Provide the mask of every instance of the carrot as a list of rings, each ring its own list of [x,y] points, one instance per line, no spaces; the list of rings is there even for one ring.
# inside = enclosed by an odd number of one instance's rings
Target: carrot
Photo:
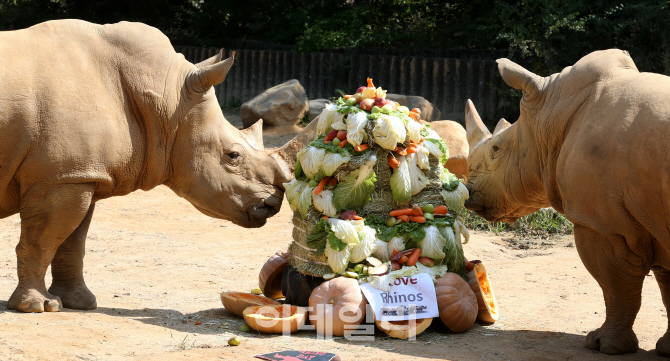
[[[333,186],[333,187],[337,185],[338,183],[338,182],[337,178],[333,177],[328,181],[327,185],[329,186]]]
[[[446,214],[448,213],[448,209],[445,205],[441,205],[439,206],[434,208],[434,214]]]
[[[360,216],[354,216],[353,220],[364,220],[364,218]]]
[[[414,108],[409,112],[414,112],[419,114],[419,115],[421,114],[421,110],[418,108]]]
[[[332,143],[332,140],[330,140],[326,141],[323,143],[328,144]]]
[[[416,206],[411,209],[411,215],[414,216],[423,216],[423,212],[421,208],[417,206]]]
[[[409,217],[408,215],[399,215],[401,216],[397,216],[396,218],[403,221],[403,222],[408,223]]]
[[[409,266],[414,266],[417,262],[421,254],[421,250],[422,251],[420,248],[416,248],[411,254],[408,258],[406,265]]]
[[[399,165],[399,161],[391,154],[389,154],[388,159],[388,163],[390,167],[394,169],[398,169]]]
[[[344,98],[346,100],[354,96],[352,95],[344,95],[343,99]]]
[[[393,151],[399,154],[400,155],[407,155],[406,148],[405,148],[401,146],[396,146]]]
[[[413,222],[420,223],[424,223],[426,222],[426,218],[422,216],[411,216],[413,217],[409,217],[409,220]]]
[[[331,177],[325,176],[327,177],[322,178],[313,192],[316,196],[317,195],[324,189],[326,185],[330,180]]]
[[[408,261],[408,257],[406,256],[402,256],[402,257],[398,259],[398,261],[400,264],[404,264]]]
[[[394,249],[392,253],[390,258],[394,258],[392,257],[394,256],[398,253],[400,252],[396,249]]]
[[[394,210],[390,212],[390,216],[397,217],[397,216],[408,215],[406,216],[412,215],[412,210],[411,208],[408,208],[404,209]]]
[[[196,321],[195,324],[195,325],[199,325],[202,323],[200,321]]]
[[[373,81],[373,79],[371,78],[367,78],[367,84],[369,88],[374,88]]]
[[[406,152],[407,154],[411,154],[416,152],[416,147],[411,145],[407,148]]]
[[[327,220],[330,218],[327,216],[322,216],[321,219]]]
[[[339,146],[339,147],[344,148],[348,142],[349,141],[345,139],[345,140],[340,141]]]
[[[358,152],[361,152],[365,150],[369,149],[369,144],[362,144],[358,146],[353,147],[355,148],[353,149]]]

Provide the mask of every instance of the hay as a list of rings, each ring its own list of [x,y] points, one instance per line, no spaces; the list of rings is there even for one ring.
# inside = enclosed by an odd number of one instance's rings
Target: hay
[[[308,216],[308,220],[303,220],[298,212],[294,212],[293,221],[294,226],[293,231],[293,241],[289,246],[288,252],[290,255],[289,264],[298,270],[300,273],[312,276],[321,277],[325,274],[332,273],[332,269],[328,266],[326,254],[316,255],[316,251],[308,247],[306,243],[307,236],[312,233],[313,228],[319,219],[310,223],[309,217],[315,213],[320,214],[312,208]]]

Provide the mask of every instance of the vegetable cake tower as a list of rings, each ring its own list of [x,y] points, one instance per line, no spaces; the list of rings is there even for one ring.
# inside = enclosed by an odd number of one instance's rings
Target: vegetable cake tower
[[[362,283],[368,282],[379,289],[387,289],[391,277],[404,277],[419,273],[429,273],[435,280],[449,271],[467,278],[460,234],[467,240],[467,231],[453,212],[461,209],[468,196],[466,187],[443,166],[450,155],[445,142],[421,120],[419,109],[410,110],[386,98],[386,91],[375,87],[368,77],[368,87],[361,86],[354,95],[346,95],[326,107],[317,118],[317,138],[298,152],[295,167],[295,179],[285,184],[287,199],[294,213],[293,241],[289,247],[291,268],[310,279],[308,287],[313,288],[321,282],[338,276],[357,278]],[[288,303],[303,304],[310,294],[297,297],[292,291],[285,271],[282,287]],[[419,257],[399,254],[412,247],[421,249]]]

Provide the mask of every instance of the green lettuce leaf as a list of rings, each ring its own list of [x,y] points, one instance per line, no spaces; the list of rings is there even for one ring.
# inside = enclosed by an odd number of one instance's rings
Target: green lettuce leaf
[[[353,210],[360,211],[368,201],[375,188],[376,175],[372,169],[376,161],[376,156],[373,155],[358,169],[349,173],[333,190],[333,204],[339,210]]]
[[[390,181],[393,196],[396,201],[401,204],[409,202],[411,200],[412,192],[412,182],[408,163],[405,156],[398,156],[399,165],[398,169],[394,169]]]

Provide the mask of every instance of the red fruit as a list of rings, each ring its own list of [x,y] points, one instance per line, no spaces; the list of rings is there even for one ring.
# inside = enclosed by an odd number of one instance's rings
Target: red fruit
[[[374,105],[374,100],[370,98],[369,98],[361,101],[359,108],[361,109],[369,112],[372,108]]]
[[[401,269],[402,267],[398,261],[392,261],[391,263],[391,267],[393,271],[395,271]]]
[[[386,100],[386,104],[388,104],[392,105],[394,111],[397,111],[398,105],[399,104],[391,100],[387,99]]]
[[[337,136],[338,132],[337,130],[333,129],[328,134],[324,139],[324,142],[331,141]]]
[[[348,210],[343,212],[342,212],[339,218],[343,220],[354,220],[354,219],[356,216],[356,212],[353,210]]]
[[[357,93],[362,93],[363,91],[366,87],[367,86],[362,86],[358,88],[356,92]]]
[[[341,141],[346,140],[347,131],[345,130],[338,130],[337,133],[336,137]]]
[[[379,108],[384,107],[382,106],[386,104],[386,100],[385,98],[381,98],[377,97],[379,98],[375,98],[374,102],[374,106],[378,106]]]
[[[419,257],[418,262],[428,267],[433,267],[434,265],[434,261],[432,258],[426,257]]]

